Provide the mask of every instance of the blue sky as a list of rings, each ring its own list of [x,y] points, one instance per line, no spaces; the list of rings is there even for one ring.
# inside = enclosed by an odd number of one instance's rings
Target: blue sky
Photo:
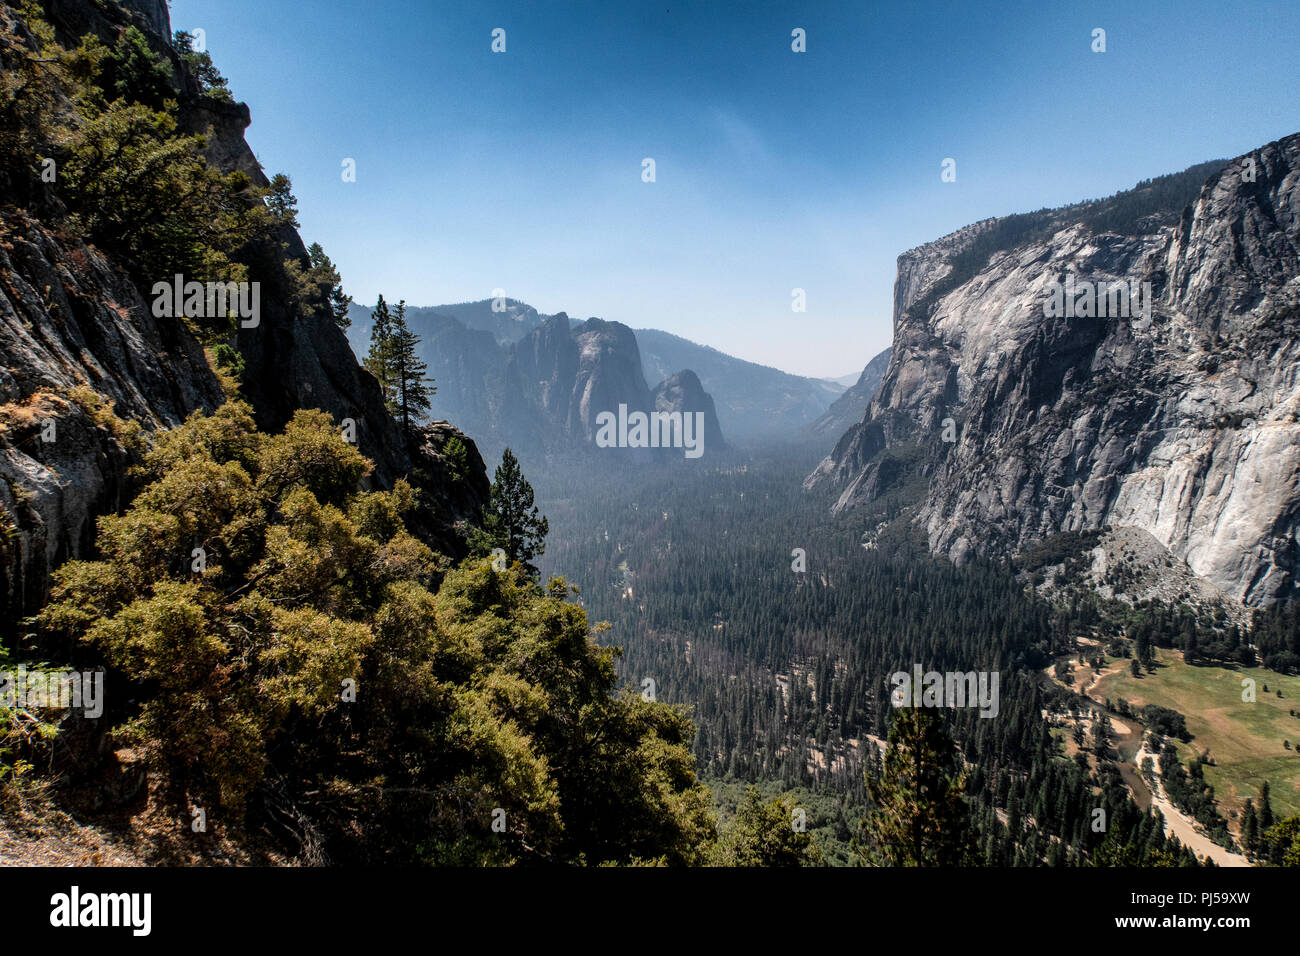
[[[433,0],[171,0],[173,28],[205,30],[208,50],[254,118],[246,137],[268,173],[287,172],[294,181],[304,238],[324,245],[357,301],[372,304],[377,294],[422,305],[487,298],[497,288],[538,308],[668,330],[744,358],[803,374],[830,376],[856,371],[890,342],[893,280],[897,253],[982,218],[1097,197],[1209,158],[1234,156],[1300,129],[1297,60],[1300,5],[1294,2],[945,3],[597,2],[440,3]],[[791,52],[791,30],[806,30],[807,53]],[[1106,53],[1091,52],[1093,28],[1106,29]],[[807,312],[791,311],[791,289],[806,291]],[[956,159],[956,182],[941,182],[941,163]],[[342,181],[343,159],[356,159],[356,183]],[[506,30],[506,53],[492,53],[492,32]],[[656,160],[656,182],[641,181],[645,157]]]

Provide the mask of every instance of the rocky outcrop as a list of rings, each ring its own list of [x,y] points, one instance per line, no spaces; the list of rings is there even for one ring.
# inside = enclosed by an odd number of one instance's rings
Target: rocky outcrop
[[[836,509],[852,508],[896,486],[901,475],[921,476],[929,486],[915,513],[935,551],[959,560],[984,550],[1000,553],[1055,532],[1113,527],[1141,528],[1213,585],[1248,605],[1268,604],[1295,587],[1300,486],[1300,329],[1300,134],[1221,165],[1174,215],[1137,192],[1063,210],[984,222],[900,256],[895,291],[895,338],[888,371],[862,422],[850,429],[806,483],[840,488]],[[1114,282],[1150,284],[1150,316],[1120,315],[1118,295],[1100,318],[1083,305],[1070,315],[1045,315],[1054,282],[1107,288]],[[1152,196],[1163,188],[1158,182],[1144,186]]]
[[[35,610],[45,598],[48,573],[66,558],[84,554],[92,539],[96,516],[124,505],[131,491],[128,422],[138,423],[147,431],[176,426],[194,409],[212,410],[223,401],[221,390],[197,344],[180,323],[156,318],[130,278],[90,246],[57,238],[40,224],[16,213],[2,217],[8,240],[0,245],[0,497],[9,538],[0,562],[0,603],[7,606],[6,620]],[[108,401],[107,411],[98,411],[96,398]]]
[[[843,388],[829,381],[800,376],[740,359],[673,334],[653,329],[635,329],[646,382],[662,381],[681,369],[692,369],[715,402],[720,426],[730,441],[737,444],[788,443],[805,435],[813,422],[826,413],[833,402],[845,393]],[[830,433],[837,437],[853,422],[861,419],[869,394],[857,410]]]
[[[458,560],[467,554],[465,539],[469,524],[477,523],[490,495],[490,484],[484,462],[475,442],[466,434],[445,421],[436,421],[420,427],[417,440],[412,447],[413,466],[412,481],[420,490],[420,502],[415,514],[407,519],[412,531],[441,553]],[[448,452],[448,444],[457,438],[466,451],[460,461]]]
[[[203,352],[182,321],[154,318],[140,279],[90,245],[72,239],[18,209],[0,209],[0,544],[0,636],[9,636],[17,620],[35,611],[47,596],[50,571],[66,559],[88,554],[97,516],[121,508],[135,492],[129,469],[152,431],[176,426],[194,411],[215,409],[225,398]],[[431,544],[455,558],[463,554],[462,524],[477,519],[487,498],[487,475],[475,445],[460,434],[469,450],[454,486],[440,451],[456,430],[438,422],[408,440],[387,412],[377,382],[359,366],[343,332],[331,323],[305,318],[294,308],[284,258],[306,255],[298,233],[285,227],[272,239],[240,253],[252,280],[262,283],[259,326],[240,330],[233,342],[245,361],[242,389],[264,430],[278,431],[299,408],[318,408],[356,423],[359,449],[376,463],[369,482],[384,488],[405,475],[421,486],[423,509],[417,519]],[[172,44],[164,0],[45,0],[45,14],[62,43],[73,46],[88,32],[112,43],[124,27],[135,25],[173,65],[181,130],[205,133],[207,162],[224,171],[241,170],[263,186],[267,180],[242,135],[249,122],[248,107],[205,96]],[[20,14],[5,6],[8,22],[21,22]]]
[[[170,17],[165,0],[114,0],[110,2],[97,2],[93,0],[42,0],[47,19],[54,28],[57,38],[64,46],[75,47],[83,36],[92,32],[105,42],[110,41],[122,27],[135,26],[162,47],[171,37]]]
[[[651,406],[655,411],[688,414],[703,413],[703,443],[704,455],[725,447],[713,399],[704,389],[696,373],[691,370],[684,370],[663,381],[653,390]]]
[[[567,427],[571,433],[590,439],[595,436],[597,415],[605,411],[617,413],[620,403],[631,409],[648,410],[653,406],[651,394],[642,374],[640,355],[635,336],[631,329],[620,323],[593,318],[574,329],[574,337],[578,351],[578,366],[572,387],[573,400],[569,408]]]

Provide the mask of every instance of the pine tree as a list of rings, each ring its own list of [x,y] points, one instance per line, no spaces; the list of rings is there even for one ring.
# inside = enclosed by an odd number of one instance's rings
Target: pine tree
[[[964,865],[975,861],[968,809],[961,795],[966,781],[960,754],[935,713],[921,708],[900,708],[889,736],[889,747],[880,778],[867,780],[867,788],[876,806],[866,823],[872,844],[867,850],[868,861],[883,866],[941,866]]]
[[[508,561],[520,561],[528,572],[536,578],[538,570],[530,561],[544,552],[546,536],[549,530],[548,522],[535,505],[533,488],[523,475],[518,462],[510,448],[505,448],[500,466],[496,469],[488,504],[484,509],[482,527],[471,532],[468,540],[472,550],[483,557],[498,548],[505,552]]]
[[[327,310],[328,317],[342,329],[351,326],[348,311],[352,301],[352,297],[344,293],[341,279],[334,265],[319,243],[313,243],[308,249],[310,270],[307,279],[316,286],[315,291]]]
[[[1253,856],[1258,848],[1259,838],[1259,832],[1258,821],[1255,807],[1252,799],[1247,799],[1243,812],[1243,820],[1241,828],[1242,846],[1248,856]]]
[[[1099,760],[1108,760],[1111,754],[1110,742],[1113,738],[1113,728],[1108,715],[1103,712],[1097,716],[1093,726],[1093,752]]]
[[[227,102],[233,102],[233,97],[228,86],[228,81],[216,68],[209,52],[194,49],[195,35],[187,31],[179,30],[174,33],[174,47],[189,67],[192,76],[196,79],[203,94]]]
[[[396,387],[392,371],[392,318],[384,297],[380,293],[375,310],[371,314],[370,348],[362,364],[375,378],[379,384],[387,407],[391,413],[396,413]]]
[[[277,173],[272,178],[267,189],[265,200],[275,220],[283,225],[293,228],[299,228],[299,223],[297,217],[297,201],[292,192],[292,184],[290,179],[285,173]]]
[[[1007,804],[1007,828],[1014,839],[1021,832],[1022,820],[1022,816],[1020,803],[1018,793],[1013,790]]]
[[[405,319],[405,301],[401,300],[392,314],[389,357],[390,371],[396,392],[395,413],[400,417],[404,433],[409,432],[412,423],[417,421],[431,409],[431,397],[436,391],[433,380],[426,375],[428,365],[419,358],[418,351],[421,337],[409,329]]]

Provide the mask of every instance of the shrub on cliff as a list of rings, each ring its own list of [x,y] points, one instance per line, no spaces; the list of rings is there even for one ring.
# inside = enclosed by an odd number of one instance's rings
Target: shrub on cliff
[[[142,747],[179,808],[203,805],[211,822],[240,822],[247,810],[274,807],[329,858],[471,863],[547,860],[696,862],[713,836],[707,793],[694,779],[691,721],[667,705],[612,695],[614,652],[591,641],[584,610],[564,600],[568,587],[558,579],[543,590],[521,569],[496,573],[487,561],[469,561],[455,571],[406,530],[402,516],[415,505],[415,492],[402,481],[391,491],[359,491],[370,465],[321,411],[300,411],[279,436],[257,433],[249,407],[234,401],[158,437],[143,466],[148,482],[126,512],[99,521],[99,560],[70,562],[55,573],[52,601],[36,620],[47,635],[76,639],[97,646],[139,705],[116,730]]]

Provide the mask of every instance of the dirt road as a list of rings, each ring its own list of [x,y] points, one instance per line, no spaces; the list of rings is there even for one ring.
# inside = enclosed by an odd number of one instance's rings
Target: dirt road
[[[1165,821],[1165,833],[1176,837],[1200,858],[1209,858],[1219,866],[1228,867],[1244,867],[1252,865],[1244,855],[1231,851],[1211,841],[1188,815],[1173,805],[1164,794],[1163,786],[1158,781],[1151,795],[1153,806],[1161,811]],[[1133,764],[1140,768],[1143,759],[1151,755],[1144,746],[1137,751]]]

